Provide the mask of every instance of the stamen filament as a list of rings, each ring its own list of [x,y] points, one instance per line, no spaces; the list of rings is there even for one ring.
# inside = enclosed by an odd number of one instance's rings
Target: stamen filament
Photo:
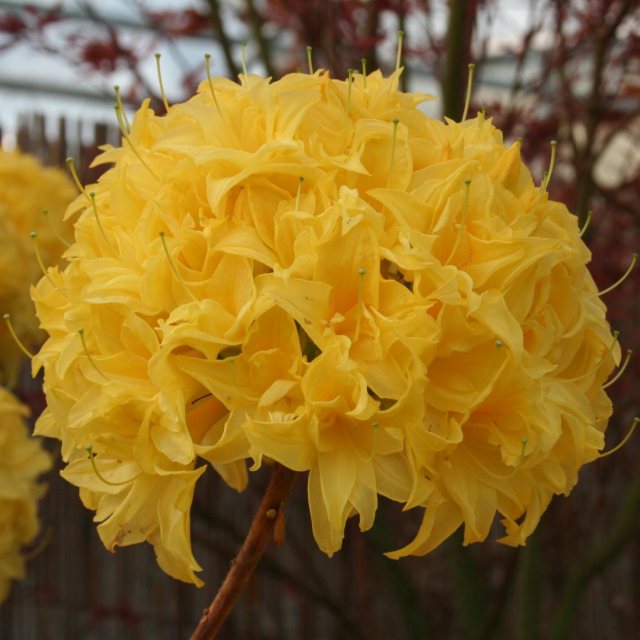
[[[95,456],[92,445],[87,445],[85,449],[89,455],[89,459],[93,470],[99,479],[104,483],[111,486],[120,486],[128,484],[134,480],[135,478],[126,481],[114,482],[107,479],[101,474],[97,467],[95,460]]]
[[[125,126],[122,113],[122,109],[120,105],[116,104],[115,109],[117,121],[123,137],[127,141],[131,148],[131,149],[138,159],[142,164],[156,180],[160,181],[158,176],[151,168],[142,157],[135,146],[133,144]]]
[[[80,193],[90,200],[89,196],[87,195],[86,191],[79,178],[77,172],[75,168],[74,161],[72,157],[67,157],[65,161],[68,167],[71,174],[73,180]]]
[[[619,335],[619,331],[615,331],[611,334],[613,339],[611,344],[607,350],[603,355],[596,365],[587,371],[573,378],[566,380],[572,382],[576,382],[584,379],[596,372],[601,366],[604,362],[607,357],[612,353],[615,346],[618,341]]]
[[[104,374],[98,367],[95,361],[91,355],[88,349],[85,338],[83,328],[78,328],[77,333],[79,334],[82,345],[83,350],[85,355],[92,366],[97,372],[101,376],[106,380],[109,380]]]
[[[11,322],[11,318],[9,313],[4,313],[3,318],[12,337],[16,344],[19,348],[29,359],[33,359],[34,355],[29,351],[19,338],[16,333]]]
[[[93,212],[99,229],[101,233],[106,241],[107,237],[101,223],[96,204],[95,197],[95,192],[92,191],[88,193],[91,200]]]
[[[307,60],[309,72],[312,75],[314,72],[312,54],[312,49],[311,45],[306,47]]]
[[[351,101],[352,93],[353,78],[354,70],[349,68],[348,73],[347,81],[348,85],[347,90],[346,113],[347,119],[349,118],[350,114]]]
[[[161,55],[160,53],[155,53],[156,63],[156,68],[161,96],[162,101],[167,113],[169,109],[169,105],[167,100],[163,82],[160,63]]]
[[[450,261],[454,256],[458,248],[462,238],[462,233],[466,223],[466,219],[468,211],[469,194],[471,182],[470,178],[464,181],[464,197],[462,217],[454,244],[445,264],[450,262]]]
[[[206,75],[211,94],[219,114],[223,117],[222,111],[221,111],[213,85],[211,76],[210,67],[211,55],[207,52],[204,57],[205,59],[205,67]]]
[[[355,331],[354,342],[359,339],[360,327],[361,323],[362,311],[363,288],[364,278],[366,274],[366,271],[363,267],[358,270],[359,279],[358,288],[358,297],[356,317],[356,326]]]
[[[548,186],[552,176],[555,164],[557,148],[557,143],[554,139],[550,142],[551,148],[551,154],[549,166],[548,170],[545,174],[545,177],[543,181],[543,188],[546,192],[548,190]]]
[[[37,240],[38,235],[36,231],[29,232],[34,247],[34,251],[36,258],[37,262],[43,274],[51,284],[51,285],[55,287],[55,284],[49,275],[43,261],[41,254],[39,250],[39,246]]]
[[[599,459],[606,457],[616,452],[622,448],[629,440],[633,434],[636,428],[640,422],[640,417],[635,417],[627,433],[621,442],[615,446],[611,449],[605,452],[600,454]]]
[[[241,48],[241,62],[243,73],[243,74],[245,76],[245,80],[248,75],[247,65],[246,60],[246,53],[247,43],[242,43]]]
[[[473,454],[470,449],[466,450],[468,454],[477,465],[486,473],[491,477],[500,480],[508,480],[514,477],[520,468],[524,460],[525,456],[526,447],[528,443],[528,438],[522,438],[521,442],[522,446],[520,455],[518,460],[512,471],[510,473],[503,475],[490,470],[485,464]]]
[[[579,233],[579,236],[582,238],[587,230],[589,226],[592,219],[592,210],[589,210],[586,215],[586,218],[582,228]]]
[[[182,277],[169,253],[165,237],[165,232],[160,230],[159,234],[165,254],[166,254],[170,267],[176,278],[180,283],[186,291],[193,301],[197,301],[197,299]]]
[[[605,389],[609,387],[615,383],[622,375],[628,366],[633,353],[632,349],[628,349],[626,353],[625,359],[622,365],[618,370],[615,376],[609,380],[604,384],[602,388]]]
[[[396,60],[395,71],[399,70],[401,66],[404,35],[404,33],[401,29],[397,33],[397,47]]]
[[[470,63],[468,66],[468,78],[467,85],[465,102],[461,121],[466,121],[468,112],[470,106],[473,84],[473,79],[475,67],[475,63]]]
[[[387,188],[389,185],[391,173],[393,166],[397,136],[397,131],[399,123],[399,119],[397,118],[393,120],[392,143],[388,169],[387,180]]]
[[[54,235],[61,243],[70,248],[71,243],[66,240],[55,228],[52,223],[49,217],[49,213],[48,209],[44,209],[43,212],[48,224]]]
[[[119,85],[114,85],[114,89],[116,100],[116,102],[120,108],[127,131],[130,131],[131,128],[126,111],[124,108]]]
[[[362,70],[363,82],[364,89],[368,88],[367,87],[367,61],[365,57],[361,58],[361,66]]]
[[[639,254],[636,252],[634,252],[631,262],[629,266],[625,272],[618,281],[598,293],[598,296],[602,296],[610,292],[616,288],[625,281],[630,274],[634,267],[638,259]]]
[[[298,184],[295,205],[295,210],[298,211],[300,210],[301,197],[302,185],[304,181],[304,177],[300,175],[298,182]]]

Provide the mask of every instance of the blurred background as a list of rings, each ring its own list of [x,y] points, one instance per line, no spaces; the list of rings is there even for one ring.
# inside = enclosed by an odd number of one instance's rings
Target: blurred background
[[[593,213],[585,238],[593,253],[591,271],[601,289],[620,278],[640,244],[640,3],[636,0],[89,0],[20,2],[0,0],[0,132],[3,149],[19,148],[37,155],[44,163],[63,166],[66,156],[73,156],[84,182],[98,178],[88,167],[100,144],[120,142],[113,111],[113,84],[119,84],[130,113],[147,96],[162,113],[154,53],[161,52],[164,81],[170,103],[188,98],[205,75],[204,53],[212,53],[214,74],[235,77],[241,68],[241,49],[245,42],[248,71],[275,77],[307,66],[307,46],[312,46],[314,65],[344,78],[349,68],[394,70],[398,29],[404,31],[404,89],[432,93],[439,99],[426,105],[431,116],[461,118],[469,61],[477,64],[471,114],[484,109],[509,140],[522,138],[523,155],[538,182],[549,164],[550,140],[558,140],[558,157],[549,190],[552,198],[565,202],[583,223]],[[373,530],[361,535],[354,521],[348,524],[344,549],[330,560],[316,548],[310,529],[304,482],[300,479],[288,504],[286,544],[269,551],[220,637],[241,640],[295,639],[526,640],[640,640],[640,435],[635,435],[621,451],[582,469],[580,482],[569,498],[556,498],[526,548],[510,549],[491,541],[465,548],[456,536],[427,557],[390,561],[381,554],[412,539],[421,515],[399,514],[396,505],[382,501]],[[29,563],[26,581],[14,584],[10,597],[0,608],[0,640],[186,639],[223,578],[247,530],[267,480],[259,474],[239,497],[210,472],[198,485],[192,516],[194,551],[207,585],[202,589],[179,583],[162,574],[148,545],[120,549],[112,556],[100,545],[91,514],[81,506],[76,489],[63,482],[54,469],[41,508],[46,545]],[[623,348],[640,352],[640,268],[605,298]],[[640,359],[636,358],[610,390],[616,408],[607,435],[607,449],[622,441],[640,407]],[[37,414],[43,400],[26,372],[22,395]]]

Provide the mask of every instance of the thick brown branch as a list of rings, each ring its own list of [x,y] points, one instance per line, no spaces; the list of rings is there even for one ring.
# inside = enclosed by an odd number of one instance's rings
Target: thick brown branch
[[[273,534],[275,524],[281,513],[295,477],[296,473],[280,465],[276,465],[265,494],[254,518],[248,534],[223,583],[209,608],[205,610],[201,619],[190,640],[213,640],[217,635],[224,622],[231,612],[238,598],[250,579]]]

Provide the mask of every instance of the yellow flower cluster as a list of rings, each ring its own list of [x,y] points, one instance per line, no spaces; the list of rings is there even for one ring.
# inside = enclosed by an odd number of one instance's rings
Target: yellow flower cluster
[[[37,234],[37,242],[43,263],[50,264],[57,262],[65,247],[56,235],[65,230],[62,220],[65,210],[76,194],[72,184],[62,170],[55,168],[46,168],[33,156],[19,152],[7,152],[0,150],[0,315],[9,313],[16,332],[22,341],[31,347],[41,344],[45,336],[38,328],[32,303],[29,296],[29,289],[42,275],[35,253],[34,240],[29,236],[34,230]],[[24,357],[17,347],[4,322],[0,322],[0,374],[5,383],[12,386],[19,369],[19,364]]]
[[[11,581],[23,578],[25,561],[20,550],[35,538],[38,532],[37,503],[45,488],[37,482],[38,476],[49,469],[51,465],[51,459],[37,440],[31,438],[24,421],[29,412],[27,408],[18,402],[12,394],[0,387],[0,603],[5,600],[9,592]]]
[[[190,543],[190,507],[195,484],[208,461],[229,485],[241,491],[247,483],[247,460],[256,468],[269,459],[308,475],[308,498],[315,540],[328,555],[340,548],[347,518],[358,515],[362,531],[372,526],[380,495],[425,513],[415,540],[390,556],[427,553],[463,524],[465,543],[486,539],[497,513],[501,516],[507,544],[524,544],[554,494],[570,492],[582,464],[598,457],[611,407],[602,385],[619,359],[619,347],[605,319],[605,308],[585,266],[591,255],[580,239],[575,217],[534,184],[515,144],[506,148],[498,131],[482,116],[460,123],[435,121],[417,107],[426,97],[397,91],[399,71],[386,79],[378,72],[340,82],[320,72],[288,75],[275,83],[255,76],[202,83],[196,96],[156,117],[146,102],[137,112],[121,148],[107,148],[98,161],[114,164],[94,186],[96,210],[81,195],[67,215],[79,214],[67,267],[51,269],[32,292],[48,340],[34,360],[34,371],[44,368],[48,408],[38,422],[38,433],[61,439],[66,479],[78,486],[85,506],[96,511],[99,534],[108,549],[147,540],[154,545],[160,566],[172,576],[199,584]]]

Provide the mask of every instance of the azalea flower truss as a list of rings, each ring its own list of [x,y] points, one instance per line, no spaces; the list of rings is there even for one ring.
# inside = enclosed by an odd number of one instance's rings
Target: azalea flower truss
[[[25,559],[21,552],[22,548],[33,540],[39,531],[39,524],[37,514],[37,502],[44,492],[44,486],[37,482],[38,476],[49,469],[51,465],[51,459],[37,440],[30,436],[24,420],[30,411],[6,390],[0,387],[0,603],[4,601],[9,593],[11,581],[24,578]]]
[[[73,185],[61,169],[45,167],[33,156],[19,152],[7,152],[0,150],[0,316],[9,312],[13,328],[22,342],[32,347],[41,344],[46,336],[39,330],[32,303],[29,296],[29,287],[42,276],[35,254],[34,239],[29,236],[34,230],[37,235],[36,240],[42,260],[48,264],[57,261],[65,248],[59,237],[62,232],[70,232],[62,222],[65,210],[76,194]],[[13,386],[23,357],[4,322],[0,322],[0,374],[5,384]]]
[[[621,356],[596,287],[585,266],[591,256],[579,236],[576,218],[535,184],[521,160],[518,143],[505,148],[500,132],[483,115],[460,123],[432,120],[417,108],[426,96],[398,92],[399,71],[385,79],[379,72],[340,81],[318,72],[288,75],[275,82],[252,75],[203,83],[195,96],[158,117],[145,102],[137,112],[121,148],[106,147],[97,162],[114,164],[94,186],[96,209],[81,194],[66,215],[76,215],[75,242],[66,253],[67,267],[53,267],[31,292],[43,327],[50,336],[33,361],[34,372],[43,367],[48,407],[37,423],[37,433],[61,439],[65,478],[78,487],[85,506],[96,511],[99,533],[108,550],[146,540],[154,545],[160,566],[173,577],[200,584],[190,542],[190,508],[195,484],[209,463],[234,489],[243,490],[251,471],[270,460],[307,475],[308,499],[315,540],[329,556],[341,547],[346,519],[357,514],[362,531],[372,527],[380,495],[425,513],[415,539],[390,557],[428,553],[463,524],[465,543],[484,540],[499,513],[508,545],[523,544],[554,495],[571,491],[581,465],[598,457],[611,405],[602,386]]]

